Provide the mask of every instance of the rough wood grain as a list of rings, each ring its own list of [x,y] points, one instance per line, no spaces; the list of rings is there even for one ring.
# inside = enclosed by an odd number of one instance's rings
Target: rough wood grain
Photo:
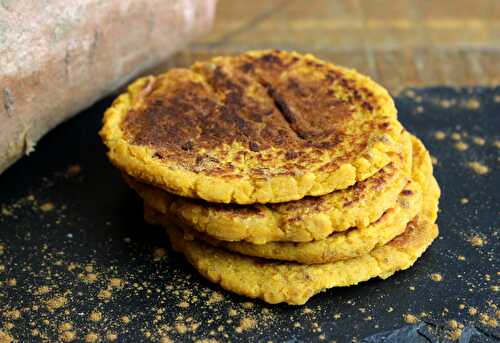
[[[491,85],[500,83],[500,0],[449,0],[431,1],[409,0],[313,0],[309,1],[291,0],[263,0],[241,1],[219,0],[215,28],[211,33],[179,53],[162,67],[185,66],[197,60],[206,59],[215,55],[233,53],[249,49],[272,48],[288,49],[313,53],[325,59],[354,68],[368,74],[386,86],[394,93],[408,86],[450,85],[454,86],[469,85]]]

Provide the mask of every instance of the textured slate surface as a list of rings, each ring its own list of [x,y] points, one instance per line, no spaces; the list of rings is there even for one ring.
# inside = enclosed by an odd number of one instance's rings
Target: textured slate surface
[[[312,298],[305,307],[271,306],[227,293],[198,276],[179,254],[172,252],[162,232],[142,223],[140,200],[123,183],[118,172],[108,162],[97,134],[102,113],[112,100],[106,99],[59,127],[44,138],[32,155],[23,159],[0,177],[0,324],[0,331],[22,342],[55,341],[72,336],[57,327],[66,322],[73,323],[74,341],[91,340],[93,332],[103,341],[115,339],[120,342],[159,341],[161,337],[186,341],[211,338],[221,341],[327,341],[402,342],[438,342],[451,337],[448,321],[454,319],[465,325],[460,342],[491,342],[499,340],[499,329],[494,327],[493,317],[497,316],[499,268],[498,264],[499,240],[500,182],[498,173],[500,129],[500,88],[428,88],[403,92],[397,99],[401,120],[410,131],[421,137],[437,160],[435,172],[443,192],[439,220],[441,236],[411,269],[399,273],[385,281],[373,280],[354,287],[330,290]],[[466,165],[476,160],[489,167],[490,173],[479,175]],[[461,133],[461,141],[469,144],[466,151],[456,150],[452,132]],[[414,314],[423,321],[411,326],[403,320],[403,314]],[[477,235],[486,243],[481,247],[471,245],[470,238]],[[123,281],[124,287],[108,286],[113,276]],[[99,311],[103,317],[96,321],[89,320],[91,311]],[[438,129],[448,136],[442,142],[433,137]],[[444,279],[438,283],[430,278],[431,273],[440,273]],[[484,138],[484,146],[473,143],[474,136]],[[472,306],[479,311],[475,316],[468,313]],[[130,317],[130,324],[121,320],[123,316]],[[49,286],[47,293],[40,286]]]

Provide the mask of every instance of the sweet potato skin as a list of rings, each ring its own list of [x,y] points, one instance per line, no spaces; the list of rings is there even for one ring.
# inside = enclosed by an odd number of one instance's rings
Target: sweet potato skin
[[[44,1],[22,0],[2,0],[0,7],[0,173],[22,156],[32,151],[37,141],[49,130],[124,84],[141,73],[164,61],[170,55],[193,38],[209,30],[214,16],[216,0],[54,0]]]

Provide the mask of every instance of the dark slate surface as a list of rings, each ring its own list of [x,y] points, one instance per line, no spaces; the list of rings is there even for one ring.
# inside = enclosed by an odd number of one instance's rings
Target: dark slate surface
[[[118,172],[108,162],[97,134],[102,114],[112,100],[106,99],[54,130],[42,140],[35,151],[0,176],[0,243],[0,265],[5,266],[0,272],[0,330],[21,342],[54,341],[62,339],[58,326],[65,322],[72,322],[76,341],[82,341],[89,332],[95,332],[102,341],[113,339],[108,333],[116,333],[118,342],[158,341],[162,337],[183,341],[211,338],[221,341],[313,341],[414,342],[445,342],[450,333],[447,322],[452,319],[465,324],[460,342],[498,342],[499,329],[492,326],[491,318],[495,318],[499,296],[498,236],[500,203],[499,148],[493,142],[500,140],[500,88],[453,89],[440,87],[406,91],[396,98],[401,120],[408,129],[419,136],[438,160],[434,170],[443,192],[439,220],[441,236],[411,269],[399,273],[385,281],[372,280],[355,287],[330,290],[312,298],[305,307],[271,306],[230,294],[205,281],[177,254],[172,252],[164,235],[156,229],[143,224],[140,201],[123,183]],[[124,288],[112,289],[108,299],[99,295],[113,276],[125,281]],[[488,174],[480,176],[466,165],[471,161],[479,161],[491,168]],[[450,135],[457,131],[470,148],[463,152],[456,150]],[[92,283],[82,281],[86,265],[91,265],[98,279]],[[67,300],[63,307],[48,310],[47,301],[62,296]],[[242,317],[256,320],[255,327],[247,330],[238,329]],[[408,325],[402,316],[409,313],[417,315],[423,320],[415,325]],[[487,242],[483,247],[475,247],[468,240],[477,234]],[[104,318],[96,322],[88,320],[89,312],[98,310]],[[166,247],[167,256],[154,258],[153,250],[158,247]],[[437,130],[445,131],[447,138],[441,142],[433,137]],[[45,212],[40,209],[44,202],[54,203],[54,210]],[[67,173],[68,166],[81,165],[81,173]],[[473,143],[472,136],[483,137],[487,142],[482,146]],[[442,282],[431,281],[431,273],[442,273]],[[48,293],[41,295],[37,288],[44,285],[51,287]],[[490,325],[480,318],[480,312],[490,317]],[[130,316],[131,322],[126,324],[119,319],[124,315]],[[470,307],[478,308],[475,317],[467,313]],[[19,309],[20,319],[10,311]],[[461,204],[461,198],[468,198],[468,204]]]

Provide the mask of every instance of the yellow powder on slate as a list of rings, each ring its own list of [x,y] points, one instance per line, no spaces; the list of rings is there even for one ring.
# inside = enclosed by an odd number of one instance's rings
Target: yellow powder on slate
[[[244,302],[243,304],[242,302],[242,307],[246,309],[250,309],[254,307],[254,303],[250,302]]]
[[[184,301],[180,302],[177,306],[181,308],[185,308],[184,309],[189,307],[190,306],[188,302]]]
[[[233,308],[230,308],[228,312],[228,315],[231,316],[235,316],[239,313]]]
[[[63,331],[65,332],[61,332],[59,336],[60,340],[64,342],[71,342],[75,340],[76,338],[77,337],[75,332],[73,331]]]
[[[457,341],[462,335],[462,329],[458,328],[454,329],[446,335],[452,341]]]
[[[44,212],[48,212],[52,211],[55,207],[53,203],[49,202],[47,202],[41,205],[40,206],[40,210]]]
[[[485,241],[481,236],[477,235],[472,235],[474,236],[470,237],[468,241],[469,241],[472,246],[476,247],[480,247],[484,246],[486,242]]]
[[[436,131],[434,134],[434,138],[438,140],[444,140],[446,138],[446,134],[442,131]]]
[[[0,343],[9,343],[13,342],[14,339],[13,338],[11,335],[1,330],[0,331]]]
[[[473,162],[469,162],[468,165],[475,173],[482,175],[489,173],[490,170],[488,166],[485,165],[480,163],[480,162],[475,161]]]
[[[463,328],[463,324],[460,323],[453,319],[448,321],[448,326],[453,329],[462,328]]]
[[[415,316],[411,314],[404,314],[403,317],[404,321],[409,324],[416,324],[418,322],[418,318]]]
[[[153,259],[154,261],[158,261],[165,257],[166,255],[166,250],[163,248],[155,248],[153,252]]]
[[[185,324],[183,323],[177,323],[175,326],[176,331],[180,334],[185,334],[187,332],[187,328]]]
[[[486,141],[485,139],[481,137],[475,136],[474,138],[473,136],[473,140],[472,138],[474,144],[482,146],[485,145]]]
[[[238,327],[234,330],[238,333],[241,333],[255,327],[257,323],[255,319],[249,317],[245,317],[241,319],[241,320]]]
[[[6,208],[2,208],[1,213],[2,215],[7,216],[12,216],[13,212],[10,210]],[[0,250],[0,256],[3,252],[3,250]]]
[[[106,336],[107,341],[111,341],[109,342],[115,341],[118,337],[118,335],[116,333],[112,332],[108,332],[107,331]]]
[[[102,318],[102,313],[98,311],[95,311],[91,312],[91,313],[89,317],[90,320],[96,322],[100,321]]]
[[[80,165],[76,164],[68,167],[65,173],[65,177],[70,177],[75,176],[79,174],[80,174],[82,169]]]
[[[313,310],[307,307],[305,308],[304,308],[302,312],[305,314],[310,314],[314,312]]]
[[[98,279],[98,275],[95,273],[88,273],[84,274],[79,274],[80,279],[82,280],[86,283],[93,283],[97,281]]]
[[[475,307],[470,307],[468,310],[468,314],[472,316],[473,316],[477,315],[478,311]]]
[[[35,295],[42,295],[50,292],[51,290],[51,288],[47,286],[42,286],[40,287],[35,291]]]
[[[484,313],[481,313],[480,316],[480,322],[484,325],[496,328],[498,325],[498,323],[496,319],[495,318],[491,318],[488,314]]]
[[[106,299],[110,299],[112,296],[112,292],[108,290],[101,290],[98,294],[98,298],[102,300]]]
[[[444,108],[448,108],[452,106],[452,102],[451,101],[447,99],[444,99],[440,101],[440,106]]]
[[[453,132],[451,135],[451,139],[457,141],[458,141],[462,138],[461,137],[460,133],[456,132]]]
[[[17,285],[17,280],[14,278],[10,278],[12,279],[7,280],[7,285],[13,287]]]
[[[461,255],[460,255],[456,258],[461,261],[465,261],[466,260],[465,256]]]
[[[443,280],[443,276],[439,273],[432,273],[430,277],[433,281],[439,282]]]
[[[68,331],[73,329],[73,324],[69,322],[64,322],[59,325],[58,329],[60,332],[64,331]]]
[[[63,296],[58,296],[60,297],[55,297],[48,300],[46,302],[47,309],[52,312],[53,311],[62,307],[66,305],[67,301],[67,299]]]
[[[224,298],[222,294],[218,292],[213,292],[210,297],[207,301],[208,306],[209,305],[221,302]]]
[[[98,341],[99,339],[99,337],[97,333],[93,332],[89,332],[85,337],[85,342],[90,343],[94,343]]]
[[[16,320],[20,318],[21,314],[19,310],[15,309],[16,310],[9,310],[4,313],[4,316],[9,319],[12,320]]]
[[[472,98],[468,100],[467,100],[465,104],[465,107],[469,109],[478,109],[480,106],[480,102],[476,99]]]
[[[123,280],[119,278],[111,278],[109,282],[109,287],[114,288],[119,288],[123,287]]]
[[[494,143],[495,146],[500,149],[500,140],[495,140]]]
[[[455,148],[460,151],[466,151],[468,148],[469,147],[467,143],[463,142],[460,141],[455,144]]]
[[[174,343],[174,341],[173,341],[168,337],[165,336],[160,339],[160,343]]]
[[[126,315],[125,315],[120,318],[120,319],[122,323],[126,324],[130,323],[130,317]]]

